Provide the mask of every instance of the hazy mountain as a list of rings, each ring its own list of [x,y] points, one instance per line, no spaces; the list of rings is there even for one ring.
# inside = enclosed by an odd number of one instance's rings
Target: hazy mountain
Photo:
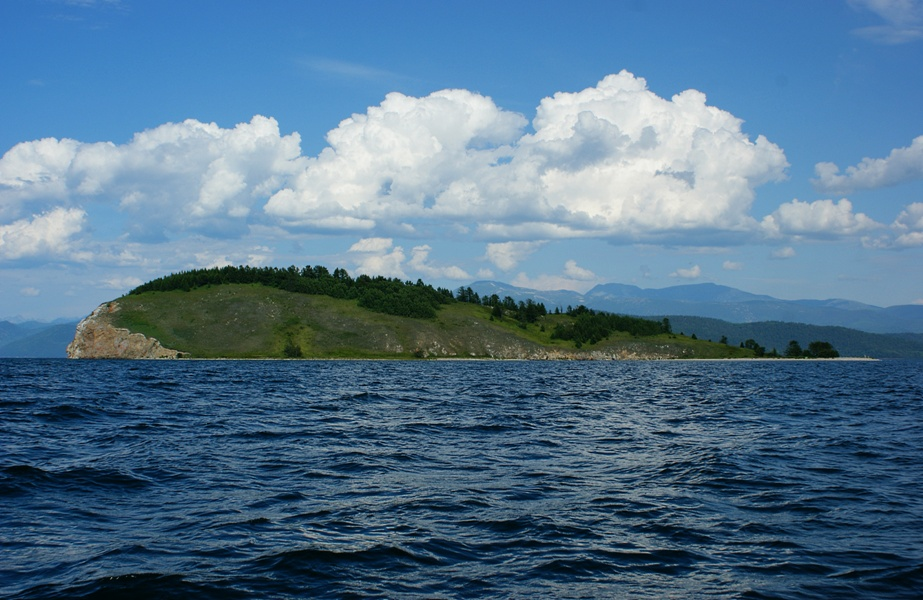
[[[641,316],[675,315],[705,317],[736,323],[749,323],[767,321],[778,321],[825,326],[838,326],[874,333],[923,333],[923,306],[907,305],[884,308],[843,299],[813,300],[783,300],[764,295],[753,294],[733,288],[709,283],[682,285],[658,289],[646,289],[631,285],[612,283],[598,285],[584,294],[566,290],[542,291],[521,288],[493,281],[479,281],[471,284],[471,288],[480,295],[496,294],[501,298],[509,296],[518,301],[531,298],[544,303],[548,308],[584,305],[598,310]]]
[[[825,326],[786,322],[770,321],[747,323],[730,323],[726,321],[704,317],[686,316],[669,316],[674,332],[693,335],[702,340],[720,341],[724,336],[729,344],[737,345],[751,338],[768,351],[775,349],[782,354],[791,340],[798,341],[804,348],[813,341],[825,341],[831,343],[843,356],[866,356],[878,358],[923,358],[923,334],[876,334],[838,326]]]
[[[77,322],[67,322],[43,323],[32,321],[15,324],[8,321],[0,321],[0,357],[9,358],[19,357],[24,358],[62,358],[66,356],[66,346],[74,339]]]

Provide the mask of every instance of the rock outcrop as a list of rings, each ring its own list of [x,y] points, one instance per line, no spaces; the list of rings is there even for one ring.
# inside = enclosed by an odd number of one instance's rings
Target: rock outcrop
[[[74,339],[68,346],[66,350],[68,358],[109,359],[147,359],[178,358],[182,356],[181,352],[163,347],[157,339],[147,337],[139,333],[133,333],[126,329],[114,327],[111,323],[111,316],[120,309],[117,302],[108,302],[99,306],[87,317],[78,324]]]

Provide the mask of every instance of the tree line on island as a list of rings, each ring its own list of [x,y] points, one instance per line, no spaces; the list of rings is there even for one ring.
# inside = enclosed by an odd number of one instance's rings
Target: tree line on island
[[[441,287],[435,288],[419,279],[415,282],[380,276],[360,275],[354,279],[342,267],[331,271],[322,265],[299,268],[293,265],[286,268],[274,267],[229,266],[183,271],[154,279],[131,290],[128,294],[135,295],[150,292],[188,291],[203,287],[234,284],[256,284],[296,293],[327,296],[338,299],[355,300],[361,308],[396,316],[421,319],[434,318],[442,305],[457,302],[476,304],[490,308],[490,320],[513,319],[524,329],[550,314],[570,316],[568,322],[556,322],[550,338],[572,341],[578,349],[587,344],[595,344],[607,338],[614,332],[625,332],[638,337],[673,333],[668,317],[659,321],[599,311],[581,305],[577,307],[557,308],[551,314],[544,304],[530,299],[519,302],[508,296],[501,299],[497,294],[481,296],[468,287],[460,287],[455,292]],[[813,341],[804,350],[796,340],[790,342],[782,356],[774,349],[769,352],[751,338],[739,345],[753,351],[755,356],[771,358],[834,358],[840,355],[829,342]],[[727,337],[722,337],[721,343],[727,344]]]
[[[356,300],[361,307],[374,311],[398,316],[416,318],[434,318],[439,306],[454,301],[452,291],[442,288],[434,288],[419,280],[415,283],[380,276],[372,277],[365,275],[352,278],[345,269],[338,268],[331,272],[324,266],[309,266],[300,269],[294,265],[286,268],[272,267],[230,266],[185,271],[158,278],[134,288],[129,294],[138,294],[148,292],[185,291],[208,286],[232,284],[257,284],[295,293],[329,296],[333,298]]]

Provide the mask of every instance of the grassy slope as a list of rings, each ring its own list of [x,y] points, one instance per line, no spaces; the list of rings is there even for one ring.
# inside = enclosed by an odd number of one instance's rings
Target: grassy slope
[[[339,300],[323,296],[296,294],[257,285],[224,285],[183,292],[155,292],[123,297],[118,300],[122,309],[113,315],[113,325],[157,338],[165,346],[202,358],[246,358],[281,357],[289,340],[300,346],[305,358],[408,358],[416,356],[471,357],[530,355],[544,350],[578,352],[572,343],[550,339],[556,320],[570,319],[563,315],[549,315],[544,319],[545,332],[537,323],[524,330],[511,320],[491,321],[489,310],[481,306],[457,303],[442,307],[435,319],[409,319],[372,312],[358,307],[355,301]],[[582,347],[582,352],[627,350],[635,354],[668,357],[724,358],[753,356],[751,352],[732,347],[668,335],[639,338],[617,333],[596,345]]]

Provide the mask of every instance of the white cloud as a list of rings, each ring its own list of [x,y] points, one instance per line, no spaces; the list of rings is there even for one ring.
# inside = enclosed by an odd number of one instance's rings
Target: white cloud
[[[909,204],[898,216],[893,225],[894,228],[903,231],[923,231],[923,202]]]
[[[892,150],[887,158],[863,158],[859,165],[847,167],[845,174],[841,174],[839,169],[835,164],[827,162],[819,163],[815,166],[816,179],[811,180],[816,189],[823,192],[840,193],[849,193],[855,190],[881,188],[923,178],[923,136],[919,136],[912,141],[910,146]]]
[[[398,77],[395,73],[366,65],[339,60],[319,57],[308,57],[297,62],[311,71],[335,76],[348,79],[371,81],[389,80]]]
[[[510,282],[515,286],[539,290],[570,290],[583,293],[589,290],[598,280],[596,275],[591,271],[578,266],[575,260],[567,260],[561,274],[542,274],[532,278],[522,271]]]
[[[853,235],[883,227],[863,213],[853,213],[851,201],[842,198],[838,203],[831,200],[820,200],[809,203],[795,199],[790,203],[783,204],[773,213],[765,217],[761,224],[765,234],[770,237],[779,237],[784,235],[826,238]]]
[[[392,247],[394,241],[390,238],[382,238],[375,237],[371,238],[363,238],[351,246],[349,250],[351,252],[382,252]]]
[[[406,279],[407,276],[401,265],[405,262],[405,255],[402,247],[398,246],[392,248],[393,240],[389,238],[363,238],[351,246],[349,253],[356,255],[352,260],[356,266],[356,273],[374,276],[394,277]]]
[[[199,236],[193,236],[180,240],[166,242],[154,245],[145,245],[134,243],[98,244],[93,247],[93,264],[121,267],[131,266],[133,274],[146,273],[151,277],[162,275],[168,271],[172,271],[240,265],[244,264],[254,266],[265,264],[273,258],[274,252],[268,247],[255,245],[241,246],[238,240],[216,240]]]
[[[744,269],[744,263],[738,262],[728,260],[723,263],[722,267],[724,270],[735,271],[739,271]]]
[[[233,265],[234,261],[230,260],[225,254],[215,254],[210,251],[194,253],[195,263],[199,268],[220,268]]]
[[[264,208],[269,215],[290,226],[316,227],[318,219],[346,216],[382,229],[417,220],[458,225],[477,222],[480,235],[493,238],[612,237],[659,239],[699,230],[750,231],[757,225],[748,213],[757,185],[783,178],[787,164],[782,150],[759,135],[754,143],[741,131],[741,120],[726,112],[706,105],[704,95],[691,89],[666,100],[648,91],[644,80],[624,71],[604,78],[597,86],[575,93],[558,93],[542,100],[533,123],[535,133],[521,136],[525,121],[520,115],[499,109],[489,98],[463,90],[444,90],[419,99],[395,93],[362,115],[354,115],[328,134],[329,146],[286,188],[273,195]]]
[[[923,246],[923,202],[909,204],[898,216],[892,225],[892,230],[897,234],[893,241],[887,242],[884,245],[897,248],[906,248]]]
[[[537,250],[542,244],[542,242],[506,242],[502,243],[489,243],[486,247],[486,258],[497,267],[504,271],[508,271],[512,269],[523,260]]]
[[[428,260],[429,252],[433,249],[428,245],[421,245],[413,248],[411,252],[411,258],[408,263],[409,267],[426,277],[440,279],[444,278],[458,280],[465,280],[470,279],[470,275],[458,266],[436,266],[429,263]]]
[[[73,245],[75,237],[83,231],[86,215],[83,210],[75,208],[67,209],[57,208],[51,211],[34,216],[30,219],[21,219],[10,224],[0,226],[0,260],[14,260],[37,257],[70,260],[81,260],[85,258],[82,254],[75,254]]]
[[[20,295],[28,297],[35,297],[41,294],[39,289],[32,287],[25,287],[20,290]]]
[[[80,145],[76,140],[46,138],[39,140],[20,143],[6,152],[0,160],[0,218],[15,218],[21,216],[19,210],[22,203],[33,199],[58,200],[67,198],[68,194],[66,175]]]
[[[696,279],[701,277],[702,271],[699,265],[695,265],[690,268],[686,269],[681,268],[670,274],[670,277],[685,279]]]
[[[101,283],[103,288],[123,291],[127,291],[140,285],[145,282],[133,276],[127,276],[125,277],[114,277],[106,279]]]
[[[887,44],[900,44],[923,39],[923,4],[918,0],[849,0],[849,4],[858,9],[866,9],[877,14],[886,24],[860,28],[853,31],[853,33],[875,42]]]
[[[367,254],[356,259],[354,262],[357,274],[364,274],[372,276],[380,276],[407,279],[407,276],[401,265],[405,262],[405,255],[402,247],[398,246],[388,253]]]
[[[748,230],[754,225],[748,213],[756,185],[783,178],[787,163],[781,150],[760,135],[754,143],[741,131],[741,120],[724,111],[706,105],[704,94],[691,89],[665,100],[647,90],[645,80],[624,71],[604,78],[597,86],[577,93],[559,93],[542,101],[534,122],[536,133],[523,139],[511,167],[519,167],[519,180],[532,168],[534,186],[526,191],[529,196],[542,195],[548,212],[545,219],[604,237],[652,238],[702,229]]]
[[[247,254],[247,258],[245,264],[253,266],[259,266],[267,264],[271,259],[273,255],[273,252],[271,248],[264,246],[256,246],[251,248],[249,253]]]
[[[892,241],[884,245],[884,247],[901,248],[910,248],[923,246],[923,231],[913,231],[911,232],[901,233]]]
[[[500,270],[511,271],[546,239],[583,238],[706,245],[724,232],[744,238],[760,228],[749,212],[756,187],[783,178],[787,164],[782,150],[759,135],[753,141],[741,130],[742,120],[707,103],[703,94],[692,89],[664,99],[647,89],[646,81],[624,71],[576,93],[558,93],[541,100],[529,134],[525,117],[498,107],[489,97],[465,90],[442,90],[421,98],[391,93],[380,104],[346,119],[327,134],[328,147],[313,159],[301,155],[299,134],[282,135],[275,119],[259,116],[230,128],[191,119],[142,131],[123,144],[48,138],[17,144],[0,158],[0,225],[7,233],[39,227],[44,221],[30,222],[30,214],[60,215],[85,216],[78,231],[105,232],[119,241],[93,251],[111,261],[150,259],[149,244],[238,238],[274,228],[289,236],[311,231],[335,234],[355,233],[367,240],[448,236],[479,239],[487,243],[486,258]],[[434,264],[417,249],[407,263],[402,249],[390,246],[372,252],[353,246],[363,268],[381,273],[401,274],[404,267],[453,279],[464,272],[460,267]],[[202,265],[265,260],[272,252],[222,248],[196,259]],[[65,244],[49,233],[42,242],[14,249],[6,242],[1,256],[59,256]],[[592,274],[574,264],[563,277],[588,281]]]
[[[255,115],[251,121],[228,129],[190,119],[180,123],[169,123],[136,134],[128,144],[118,145],[110,142],[88,143],[52,138],[17,144],[0,159],[0,204],[7,207],[0,218],[15,218],[24,205],[52,200],[65,205],[83,197],[110,204],[129,215],[135,228],[132,233],[140,237],[192,230],[219,237],[244,232],[252,207],[283,187],[292,175],[302,170],[305,160],[301,155],[299,134],[281,136],[275,119]]]
[[[500,110],[491,99],[465,90],[441,90],[421,99],[397,93],[388,94],[381,105],[369,108],[366,114],[355,114],[326,135],[329,145],[294,181],[292,187],[272,196],[265,206],[266,212],[286,224],[312,226],[316,219],[331,216],[346,216],[387,225],[409,218],[434,218],[441,214],[486,209],[483,205],[469,206],[465,203],[447,205],[436,197],[447,192],[455,199],[472,200],[465,195],[464,176],[486,167],[506,151],[495,147],[517,140],[526,121],[521,115]]]
[[[565,265],[564,275],[571,279],[582,281],[592,281],[596,279],[596,275],[591,271],[578,266],[575,260],[568,260]]]
[[[791,247],[783,247],[773,251],[771,254],[771,258],[776,259],[787,259],[792,258],[796,256],[796,251]]]
[[[525,273],[519,273],[511,282],[512,285],[524,288],[547,291],[568,290],[584,293],[593,286],[585,281],[579,281],[563,275],[544,274],[531,278]]]

